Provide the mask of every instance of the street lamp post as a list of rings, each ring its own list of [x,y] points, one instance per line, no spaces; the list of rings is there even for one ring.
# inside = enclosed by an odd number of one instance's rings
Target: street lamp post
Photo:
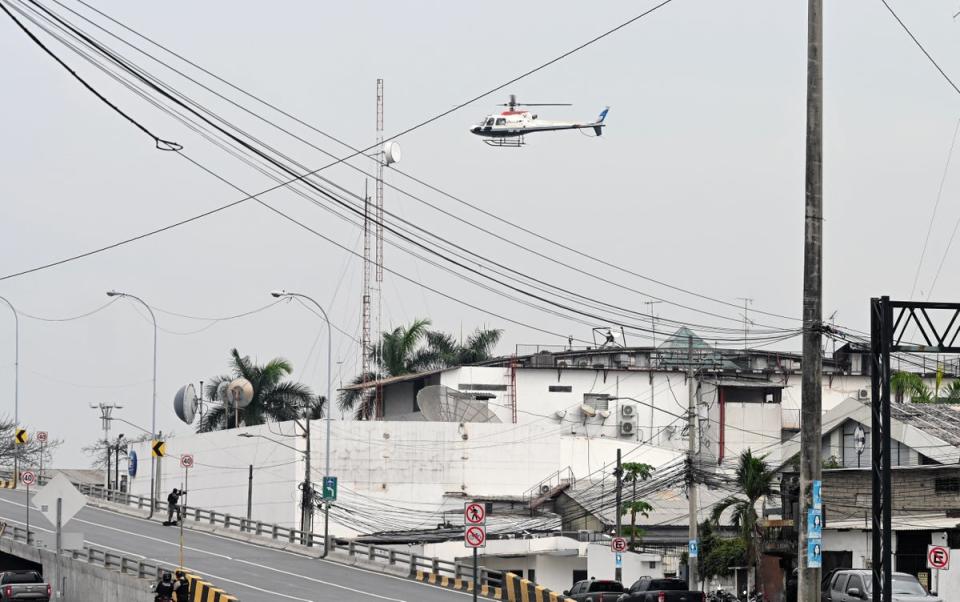
[[[140,298],[131,294],[112,290],[105,293],[111,297],[124,297],[132,299],[138,302],[146,308],[152,319],[154,331],[153,346],[152,411],[151,436],[155,441],[157,432],[156,425],[157,380],[157,338],[158,330],[156,317],[151,307]],[[152,518],[155,510],[156,502],[156,494],[155,490],[156,478],[156,458],[151,457],[151,483],[150,487],[151,495],[151,501],[148,519]]]
[[[332,327],[327,313],[317,301],[307,295],[280,290],[270,292],[274,298],[302,298],[311,302],[320,312],[327,325],[328,335],[327,376],[327,385],[325,421],[325,477],[330,476],[331,448],[331,407],[333,402],[332,397]],[[322,557],[326,557],[329,549],[329,500],[324,500],[324,548]],[[306,418],[307,423],[309,426],[309,418]]]
[[[15,391],[14,404],[14,429],[19,428],[19,416],[18,412],[19,408],[19,317],[15,308],[9,300],[4,297],[0,296],[0,298],[11,310],[14,316],[15,328],[15,368],[14,387]],[[19,450],[19,445],[15,454],[14,481],[16,482],[19,478],[18,470]]]

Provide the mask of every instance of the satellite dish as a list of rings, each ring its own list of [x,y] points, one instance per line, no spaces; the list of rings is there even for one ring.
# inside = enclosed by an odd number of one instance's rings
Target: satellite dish
[[[581,412],[587,417],[593,417],[597,415],[597,410],[592,406],[585,404],[581,404]]]
[[[196,414],[198,402],[195,390],[192,384],[183,385],[177,392],[174,401],[174,408],[175,412],[180,419],[187,424],[192,424]]]
[[[224,401],[237,408],[244,408],[252,401],[254,393],[252,384],[246,378],[238,378],[228,384],[225,391],[226,395]]]
[[[420,390],[417,394],[417,403],[421,412],[428,421],[465,423],[498,423],[502,421],[490,408],[486,399],[477,399],[474,395],[456,390],[442,385],[431,385]]]
[[[383,144],[383,149],[385,165],[389,166],[393,163],[399,162],[401,158],[401,152],[399,144],[395,141],[388,141]]]
[[[597,412],[600,417],[605,420],[605,419],[609,417],[611,413],[609,410],[598,410]]]
[[[556,418],[557,418],[562,421],[565,417],[567,413],[568,412],[564,409],[560,409],[562,410],[557,410],[555,413]]]

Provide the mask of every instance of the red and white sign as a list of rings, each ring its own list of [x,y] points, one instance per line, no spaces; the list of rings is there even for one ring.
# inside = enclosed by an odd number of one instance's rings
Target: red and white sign
[[[485,526],[468,526],[465,531],[465,536],[464,538],[465,546],[469,548],[478,548],[485,547],[486,537]]]
[[[23,471],[20,476],[20,480],[24,485],[29,486],[35,484],[36,480],[36,476],[34,472],[30,471]]]
[[[485,525],[486,513],[485,505],[483,503],[470,502],[465,503],[464,512],[464,520],[466,525]]]
[[[45,431],[38,431],[36,435],[38,442],[42,443],[46,443],[48,440],[48,433]]]
[[[928,545],[927,562],[927,567],[931,569],[940,569],[944,570],[949,569],[950,551],[946,546]]]
[[[627,551],[628,545],[627,540],[622,537],[614,537],[611,542],[611,550],[617,553],[622,553]]]
[[[182,454],[180,458],[180,466],[185,469],[193,468],[194,464],[194,458],[192,454]]]

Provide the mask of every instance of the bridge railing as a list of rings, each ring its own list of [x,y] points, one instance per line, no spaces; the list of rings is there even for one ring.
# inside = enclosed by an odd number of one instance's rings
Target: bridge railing
[[[340,551],[345,553],[351,558],[361,558],[370,562],[405,568],[412,577],[419,571],[433,572],[437,575],[463,579],[472,579],[472,564],[462,563],[423,556],[401,550],[330,537],[330,552]],[[202,508],[181,505],[182,518],[195,523],[234,529],[241,533],[266,537],[291,544],[323,548],[324,544],[323,535]],[[77,484],[78,490],[87,496],[144,510],[150,508],[150,497],[107,489],[101,485],[82,484]],[[478,578],[480,585],[503,587],[503,573],[478,566]],[[157,500],[153,508],[162,515],[167,512],[168,504],[165,500]]]
[[[141,579],[155,580],[159,579],[164,570],[171,570],[168,564],[166,569],[161,565],[138,558],[130,557],[93,546],[86,545],[82,550],[65,551],[62,555],[110,570],[134,576]],[[28,538],[28,533],[25,528],[7,525],[0,533],[0,537],[7,538],[39,548],[35,536],[35,532],[31,531]]]

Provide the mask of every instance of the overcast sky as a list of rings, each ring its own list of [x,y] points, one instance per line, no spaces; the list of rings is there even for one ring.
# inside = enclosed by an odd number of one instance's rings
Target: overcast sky
[[[595,45],[400,139],[403,171],[510,221],[639,273],[726,301],[754,297],[756,309],[799,317],[802,271],[806,2],[677,0]],[[137,3],[95,0],[105,12],[313,125],[358,147],[375,140],[375,80],[386,79],[386,134],[396,133],[513,78],[652,6],[654,2],[526,2],[512,5],[471,2],[191,2]],[[960,108],[960,99],[876,0],[825,3],[825,317],[865,330],[870,295],[909,296]],[[4,17],[0,22],[3,127],[0,240],[0,276],[90,250],[203,212],[244,196],[178,156],[155,150],[150,139],[91,95]],[[95,256],[0,283],[0,292],[26,314],[58,319],[85,314],[107,302],[106,289],[128,290],[161,310],[200,317],[224,317],[266,306],[275,287],[314,295],[339,327],[359,337],[361,264],[353,255],[249,202],[198,221]],[[106,400],[126,404],[117,415],[150,428],[151,331],[147,316],[123,299],[93,315],[61,323],[21,317],[21,422],[65,440],[57,464],[87,465],[78,449],[99,437],[100,421],[87,404]],[[158,428],[184,433],[170,406],[177,387],[222,373],[232,346],[262,361],[281,355],[294,362],[296,376],[322,393],[326,377],[321,322],[301,306],[281,304],[244,318],[215,323],[160,313]],[[512,247],[388,188],[386,209],[502,264],[613,304],[645,312],[647,296],[597,282],[528,253],[532,249],[645,293],[719,314],[712,317],[660,303],[655,311],[664,317],[736,328],[739,311],[599,266],[467,209],[448,198],[388,172],[388,182],[520,244]],[[388,272],[384,284],[384,328],[429,316],[437,327],[458,334],[482,325],[506,329],[497,352],[512,353],[518,344],[565,344],[565,334],[589,340],[588,327],[484,291],[387,245],[386,267],[492,313],[468,308]],[[51,47],[107,96],[159,136],[182,143],[189,156],[251,192],[272,187],[274,182],[220,151],[53,43]],[[531,136],[523,149],[491,149],[466,130],[512,93],[529,102],[573,103],[574,107],[538,108],[541,118],[587,120],[610,104],[608,127],[600,140],[572,132]],[[330,158],[213,97],[99,32],[95,34],[161,78],[313,169]],[[891,2],[948,73],[960,79],[960,23],[951,20],[957,1]],[[925,298],[960,212],[958,165],[948,173],[916,296]],[[362,249],[359,230],[284,189],[262,198],[357,253]],[[4,411],[13,411],[13,319],[5,309],[0,312],[0,388]],[[951,250],[932,297],[946,301],[960,298],[960,248]],[[334,335],[334,378],[350,379],[358,368],[358,347],[348,336]],[[344,155],[346,149],[231,92],[232,97],[333,154]],[[365,176],[341,166],[323,173],[338,184],[362,195]],[[759,323],[796,328],[795,321],[752,315]],[[511,323],[491,313],[555,333],[551,335]],[[798,338],[778,347],[799,350]],[[64,5],[93,16],[73,0]]]

